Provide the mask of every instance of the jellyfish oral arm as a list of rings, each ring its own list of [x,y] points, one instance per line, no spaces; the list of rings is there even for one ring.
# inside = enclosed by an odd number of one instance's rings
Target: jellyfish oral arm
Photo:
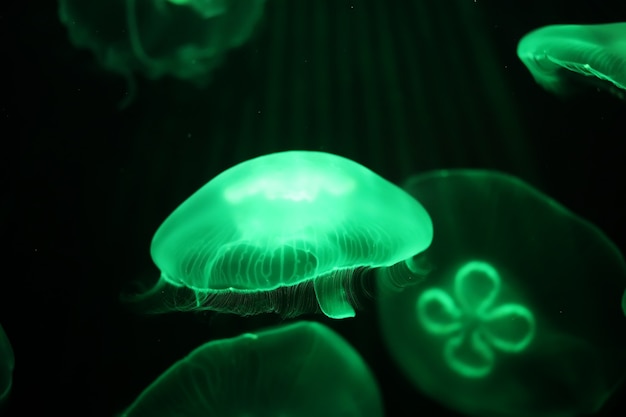
[[[333,272],[327,276],[318,277],[314,281],[314,287],[317,300],[321,310],[327,316],[334,319],[339,319],[355,317],[356,313],[348,298],[348,294],[343,284],[344,279],[347,283],[350,279],[350,272],[338,270]]]
[[[413,257],[410,257],[396,264],[389,267],[379,269],[377,273],[381,282],[381,290],[394,292],[401,291],[405,288],[416,285],[424,281],[433,268],[431,264],[427,259],[425,253],[421,253]]]

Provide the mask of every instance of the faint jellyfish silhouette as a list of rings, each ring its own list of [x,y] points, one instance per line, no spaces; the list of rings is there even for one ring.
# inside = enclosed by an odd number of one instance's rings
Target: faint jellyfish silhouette
[[[213,341],[201,346],[173,365],[144,390],[134,402],[122,413],[121,417],[202,415],[211,416],[274,416],[383,417],[383,408],[380,392],[372,373],[357,351],[338,334],[326,326],[316,322],[298,322],[229,339]]]
[[[451,170],[428,173],[411,178],[403,187],[422,203],[431,216],[435,235],[427,254],[434,267],[424,285],[408,287],[402,293],[382,292],[378,299],[381,325],[387,346],[398,364],[417,388],[449,407],[475,416],[573,416],[597,411],[626,376],[626,319],[621,307],[626,285],[626,263],[615,246],[600,230],[517,178],[491,171],[469,170]]]
[[[551,25],[534,30],[523,37],[518,44],[517,54],[539,84],[547,90],[560,95],[569,95],[577,91],[577,84],[590,84],[610,92],[619,98],[626,99],[626,22],[590,25]]]
[[[75,47],[92,50],[102,68],[124,76],[128,80],[130,95],[120,106],[127,106],[134,96],[134,75],[138,73],[150,79],[157,79],[168,76],[187,81],[199,87],[210,84],[212,71],[221,64],[229,50],[243,45],[251,36],[262,16],[265,0],[113,0],[109,1],[87,0],[59,0],[59,18],[67,28],[70,40]]]
[[[212,310],[247,315],[271,312],[294,316],[319,309],[330,318],[354,317],[356,297],[354,287],[365,269],[382,268],[377,277],[388,287],[399,288],[419,281],[410,273],[394,274],[394,266],[424,251],[432,239],[432,224],[424,208],[410,195],[363,166],[340,156],[315,151],[290,151],[266,155],[243,162],[223,172],[206,184],[183,203],[164,221],[155,234],[151,246],[152,259],[161,271],[159,282],[150,290],[136,296],[123,297],[132,302],[157,301],[156,312],[175,310]],[[169,305],[162,305],[162,298],[171,296]],[[313,303],[305,290],[312,288]]]
[[[14,356],[12,348],[8,338],[1,325],[0,326],[0,406],[6,401],[9,396],[11,390],[12,384],[14,364]]]

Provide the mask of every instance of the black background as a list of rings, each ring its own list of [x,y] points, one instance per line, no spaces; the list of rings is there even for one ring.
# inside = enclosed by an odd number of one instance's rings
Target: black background
[[[413,143],[394,143],[391,115],[380,113],[381,141],[358,139],[372,133],[359,126],[366,115],[338,106],[333,98],[330,128],[322,132],[306,117],[296,124],[290,108],[310,101],[312,89],[301,88],[316,76],[297,66],[303,50],[297,40],[284,39],[284,88],[276,114],[263,106],[272,72],[265,52],[277,38],[271,36],[278,9],[287,3],[268,0],[265,17],[251,43],[229,54],[223,65],[214,72],[212,84],[202,91],[171,79],[151,81],[138,77],[138,98],[123,112],[116,107],[126,88],[124,79],[102,71],[88,51],[74,49],[58,19],[56,1],[3,2],[1,20],[3,33],[2,150],[2,197],[0,229],[4,245],[0,297],[0,322],[11,340],[16,358],[13,395],[4,413],[27,416],[43,407],[51,414],[103,416],[119,412],[172,363],[201,343],[281,322],[273,315],[244,318],[209,313],[139,316],[118,305],[119,292],[135,279],[156,280],[158,272],[149,258],[150,238],[162,220],[183,200],[217,173],[250,157],[287,149],[317,149],[350,157],[398,184],[410,175],[428,170],[458,167],[495,168],[518,175],[602,229],[624,253],[626,249],[625,209],[626,173],[626,103],[597,91],[563,101],[538,87],[514,54],[518,39],[533,28],[552,23],[594,23],[626,20],[626,7],[622,1],[478,1],[470,13],[459,14],[480,23],[493,68],[499,68],[500,86],[491,85],[486,77],[475,81],[476,96],[457,86],[461,72],[429,73],[428,84],[441,93],[428,130],[412,126],[416,119],[409,116],[408,130],[423,134]],[[381,384],[388,415],[455,415],[412,390],[402,375],[396,370],[379,336],[374,302],[368,302],[354,319],[337,322],[318,316],[305,316],[328,324],[352,342],[373,369]],[[366,12],[374,1],[321,1],[331,22],[354,5]],[[449,35],[447,43],[465,40],[450,31],[441,8],[433,8],[419,25],[429,23]],[[359,77],[363,67],[355,66],[353,88],[355,102],[368,99],[365,83],[377,76]],[[501,117],[498,106],[488,99],[493,88],[515,113],[514,126]],[[477,109],[479,130],[472,130],[446,117]],[[623,388],[602,413],[618,416],[626,407]],[[463,61],[477,72],[483,64],[471,49],[464,49]],[[314,1],[293,1],[288,11],[316,7]],[[518,140],[523,139],[524,157],[510,154],[521,146],[510,135],[519,125]],[[378,79],[380,97],[394,97],[385,79]],[[405,7],[402,1],[388,5],[391,17],[400,14]],[[403,74],[399,64],[399,88],[417,74]],[[274,128],[258,132],[253,117]],[[472,0],[450,2],[452,9]],[[342,83],[330,75],[331,86]],[[421,54],[418,47],[405,53]],[[435,54],[450,53],[445,47]],[[419,62],[428,64],[426,53]]]

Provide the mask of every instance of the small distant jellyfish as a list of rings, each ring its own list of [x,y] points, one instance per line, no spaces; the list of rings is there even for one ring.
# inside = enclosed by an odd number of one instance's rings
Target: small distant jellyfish
[[[380,391],[371,370],[354,348],[338,334],[326,326],[316,322],[298,322],[251,334],[245,334],[235,338],[213,341],[201,346],[173,365],[141,393],[137,399],[119,417],[198,416],[253,416],[346,417],[383,417],[383,409]]]
[[[419,175],[407,181],[403,188],[421,202],[432,218],[435,236],[427,252],[433,267],[425,283],[396,292],[382,292],[378,298],[380,319],[385,342],[398,365],[417,388],[448,407],[469,415],[484,417],[524,416],[569,417],[597,412],[626,377],[626,320],[622,305],[626,292],[626,264],[619,250],[599,229],[517,178],[493,171],[469,170],[444,170]]]
[[[156,310],[211,310],[246,315],[276,312],[288,317],[319,310],[331,318],[354,317],[355,296],[352,285],[366,270],[377,268],[376,277],[387,287],[400,289],[420,282],[422,271],[413,260],[429,246],[433,232],[430,217],[418,201],[401,189],[358,163],[330,153],[307,151],[289,151],[266,155],[243,162],[223,172],[202,187],[175,210],[156,231],[151,244],[152,259],[161,271],[160,280],[150,291],[126,299],[132,301],[157,300],[171,294],[171,302]],[[313,289],[315,306],[311,309],[308,289]],[[185,301],[185,294],[191,291],[194,297]]]
[[[547,90],[559,95],[569,95],[576,91],[576,85],[589,84],[608,91],[620,99],[626,99],[626,22],[592,25],[551,25],[534,30],[523,37],[518,44],[517,54],[539,84]]]
[[[0,327],[0,407],[6,401],[10,393],[12,385],[14,362],[14,356],[12,348],[8,338],[1,325]]]
[[[90,0],[60,0],[59,9],[60,20],[67,28],[70,40],[78,48],[86,48],[92,51],[103,68],[126,77],[132,94],[121,106],[129,105],[134,89],[134,75],[139,73],[151,80],[168,76],[191,82],[200,88],[210,84],[212,71],[221,64],[228,51],[244,44],[252,35],[263,13],[265,0],[112,0],[108,1]]]

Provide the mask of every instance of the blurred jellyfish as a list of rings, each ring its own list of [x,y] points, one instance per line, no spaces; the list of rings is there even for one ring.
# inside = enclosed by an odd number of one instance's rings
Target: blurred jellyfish
[[[560,95],[569,94],[576,91],[576,83],[590,84],[608,91],[622,99],[626,99],[626,22],[593,25],[555,25],[539,28],[525,35],[518,44],[517,54],[539,84],[547,90]]]
[[[346,158],[322,152],[290,151],[266,155],[246,161],[225,171],[207,183],[174,211],[155,233],[151,247],[152,259],[161,271],[160,280],[154,288],[129,300],[140,301],[174,293],[174,303],[156,310],[214,310],[246,315],[270,312],[291,316],[319,310],[331,318],[354,317],[352,282],[364,269],[386,267],[377,276],[387,286],[400,288],[418,281],[409,269],[413,257],[426,249],[432,240],[432,224],[426,211],[413,197],[368,169]],[[312,310],[305,290],[312,285],[317,302]],[[193,291],[193,299],[185,301],[185,289]],[[396,264],[400,264],[402,273],[395,273]]]
[[[379,298],[380,320],[386,343],[397,363],[417,388],[451,408],[475,416],[573,416],[597,411],[626,375],[626,321],[622,309],[626,283],[626,263],[613,243],[598,229],[522,181],[501,173],[476,170],[452,170],[423,174],[409,180],[404,188],[421,202],[432,217],[435,235],[427,256],[434,266],[425,285],[409,287],[398,293],[383,292]]]
[[[8,338],[1,325],[0,326],[0,407],[6,400],[10,393],[12,385],[12,377],[14,365],[14,355]]]
[[[108,1],[90,0],[60,0],[59,15],[61,22],[67,27],[70,40],[78,48],[89,48],[95,55],[100,65],[107,70],[123,75],[128,79],[132,97],[134,82],[134,74],[139,73],[150,79],[156,79],[168,76],[188,81],[200,87],[206,86],[211,80],[211,72],[219,66],[230,49],[241,46],[250,38],[262,15],[265,0],[112,0]]]
[[[298,322],[251,334],[246,334],[230,339],[212,341],[198,348],[172,366],[141,393],[131,406],[122,413],[121,417],[196,416],[222,416],[383,417],[381,396],[376,382],[366,363],[348,342],[328,327],[316,322]]]

